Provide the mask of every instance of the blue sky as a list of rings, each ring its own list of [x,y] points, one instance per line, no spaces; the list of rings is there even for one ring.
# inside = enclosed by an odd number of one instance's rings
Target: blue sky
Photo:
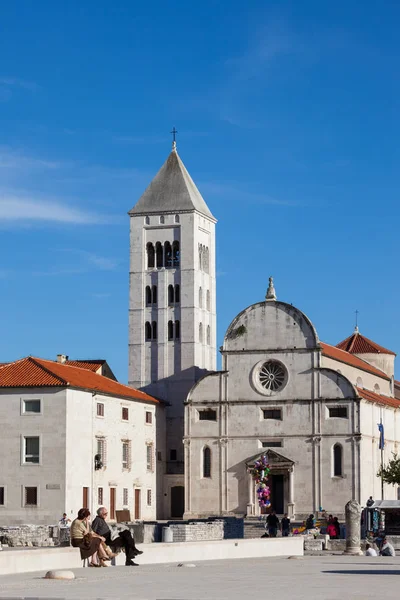
[[[218,345],[231,319],[243,308],[264,298],[269,275],[274,275],[278,298],[296,305],[312,319],[322,340],[335,344],[353,331],[355,309],[359,309],[360,332],[395,351],[400,351],[400,325],[397,316],[399,289],[398,264],[400,95],[398,27],[400,8],[396,2],[332,3],[308,0],[279,2],[153,1],[146,4],[122,0],[90,2],[41,0],[34,2],[16,0],[0,6],[0,235],[1,345],[0,362],[31,354],[51,359],[61,352],[76,358],[106,358],[122,382],[127,380],[128,212],[169,154],[171,127],[178,127],[178,152],[219,222],[217,227]]]

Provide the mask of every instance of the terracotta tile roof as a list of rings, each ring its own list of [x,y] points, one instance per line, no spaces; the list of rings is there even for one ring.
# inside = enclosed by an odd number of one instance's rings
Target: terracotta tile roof
[[[374,367],[365,361],[356,356],[337,347],[321,342],[322,354],[327,357],[349,365],[362,370],[373,374],[390,381],[390,377],[389,377],[382,371]]]
[[[104,360],[68,360],[64,363],[60,364],[65,364],[70,366],[74,366],[86,369],[95,372],[103,366],[106,361]]]
[[[369,401],[384,405],[390,406],[394,408],[400,408],[400,399],[398,399],[381,395],[366,389],[360,388],[356,386],[357,394],[362,398]]]
[[[353,354],[372,353],[380,353],[394,355],[396,356],[396,354],[390,350],[388,350],[362,335],[358,332],[354,332],[353,334],[335,346],[338,348],[346,351]]]
[[[156,399],[145,393],[93,372],[86,369],[56,362],[32,357],[28,357],[17,361],[0,366],[0,388],[39,387],[69,387],[83,389],[115,396],[144,401],[158,403]]]

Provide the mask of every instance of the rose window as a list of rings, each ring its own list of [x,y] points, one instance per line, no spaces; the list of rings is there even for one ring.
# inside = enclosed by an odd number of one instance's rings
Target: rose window
[[[286,376],[286,372],[283,366],[279,362],[273,361],[269,361],[263,364],[259,372],[259,380],[262,386],[267,390],[272,391],[276,391],[283,387],[285,383]]]

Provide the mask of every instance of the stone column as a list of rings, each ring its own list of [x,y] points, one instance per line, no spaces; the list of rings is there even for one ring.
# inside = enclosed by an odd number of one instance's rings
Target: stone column
[[[362,555],[360,544],[360,534],[361,512],[361,505],[355,500],[351,500],[345,505],[346,525],[346,549],[344,554],[355,555]]]
[[[252,516],[255,514],[254,511],[254,499],[253,501],[254,493],[254,482],[251,471],[249,469],[248,474],[248,495],[247,512],[247,516]]]
[[[294,479],[293,468],[290,468],[288,474],[288,497],[287,510],[288,516],[289,518],[293,518],[295,512],[294,509]]]

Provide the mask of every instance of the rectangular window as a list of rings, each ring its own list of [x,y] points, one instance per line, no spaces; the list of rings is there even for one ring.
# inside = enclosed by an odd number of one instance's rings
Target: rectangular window
[[[152,471],[153,469],[153,446],[152,444],[148,444],[146,447],[146,459],[147,469],[148,471]]]
[[[123,506],[126,507],[128,506],[129,497],[128,496],[128,488],[123,488]]]
[[[26,414],[39,414],[41,411],[41,400],[39,399],[31,399],[29,400],[24,400],[23,403],[23,413]]]
[[[337,406],[333,407],[328,407],[328,411],[330,419],[331,418],[342,418],[346,419],[348,418],[347,407],[345,406]]]
[[[37,506],[37,500],[38,496],[37,491],[37,487],[25,487],[24,492],[24,505],[27,506]]]
[[[24,463],[30,463],[39,464],[39,437],[24,437]]]
[[[170,449],[170,461],[176,461],[177,459],[177,450],[175,449]]]
[[[217,414],[216,410],[210,409],[203,409],[205,410],[200,410],[198,411],[199,415],[199,420],[216,421],[217,419]]]
[[[129,409],[126,407],[122,407],[122,420],[128,421],[129,419]]]
[[[274,409],[263,409],[263,418],[265,419],[282,420],[282,410],[273,408]]]
[[[129,470],[131,466],[131,442],[128,440],[123,440],[122,443],[122,469],[125,470]]]
[[[104,404],[102,403],[97,403],[97,416],[102,417],[104,417]]]
[[[99,459],[102,464],[100,468],[105,467],[106,465],[107,460],[106,443],[106,439],[102,437],[98,437],[97,439],[96,437],[97,443],[97,453],[95,454],[99,455]]]
[[[104,488],[100,487],[98,489],[98,505],[101,506],[103,505],[103,489]]]
[[[157,453],[157,459],[158,461],[162,461],[162,453],[163,452],[159,451]]]
[[[5,504],[5,489],[4,487],[0,487],[0,506],[4,506]]]
[[[145,419],[146,424],[151,424],[152,422],[152,412],[146,410]]]
[[[262,447],[265,448],[278,447],[282,447],[282,441],[280,440],[271,440],[267,441],[262,441]]]
[[[151,506],[152,502],[152,493],[151,489],[148,489],[147,492],[147,506]]]

